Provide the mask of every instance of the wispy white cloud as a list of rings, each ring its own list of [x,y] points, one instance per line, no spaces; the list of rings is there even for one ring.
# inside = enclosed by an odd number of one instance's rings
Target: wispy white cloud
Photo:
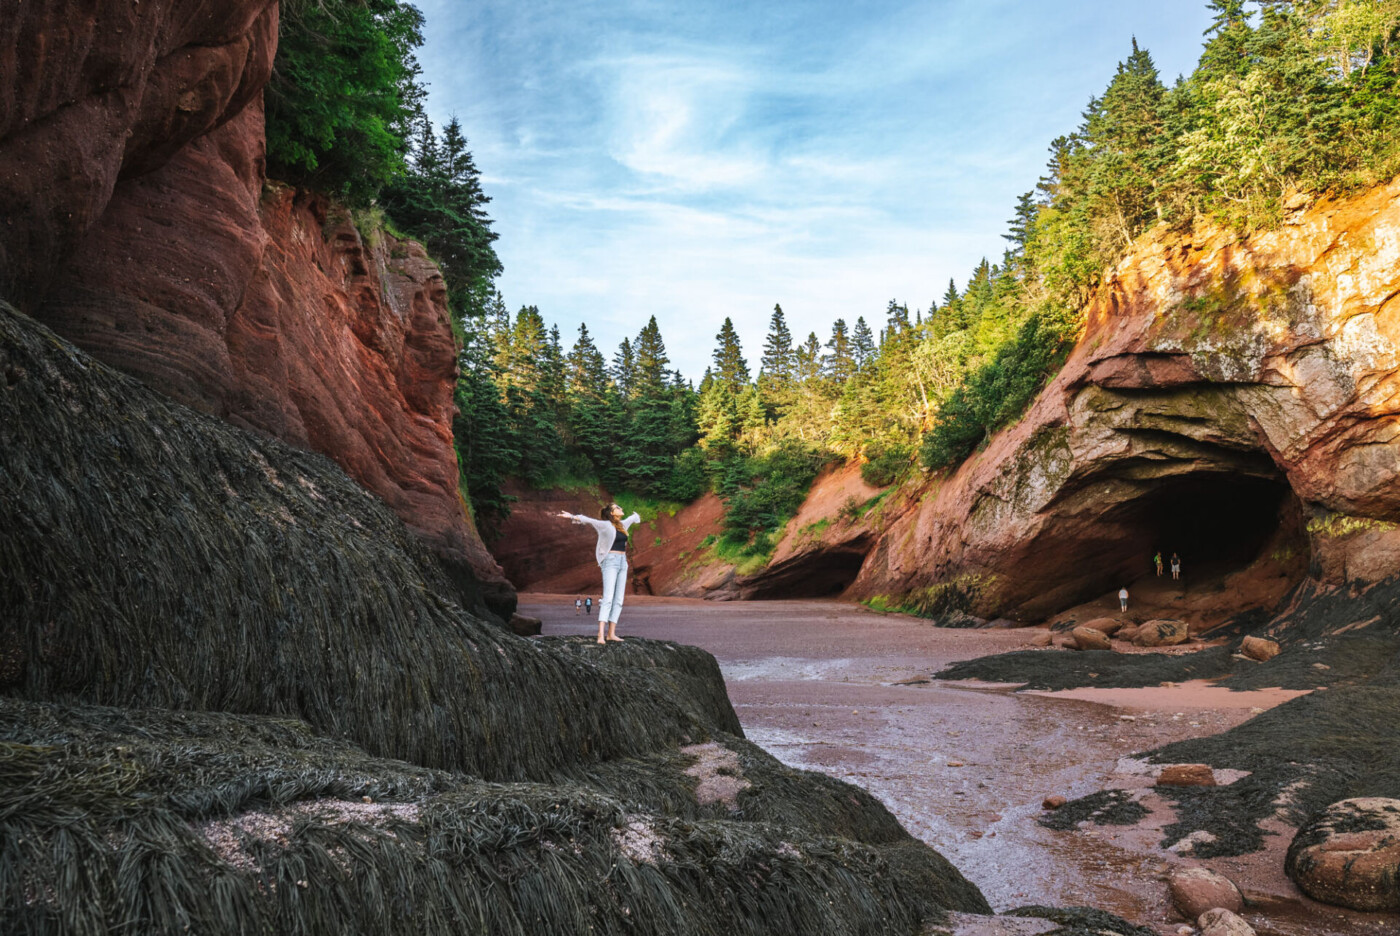
[[[953,276],[962,282],[982,255],[999,256],[1015,196],[1036,183],[1050,138],[1073,129],[1089,96],[1101,91],[1134,35],[1154,52],[1167,77],[1191,68],[1205,20],[1204,2],[1126,4],[1113,0],[1054,5],[1036,0],[815,0],[761,4],[665,0],[422,0],[428,43],[421,55],[435,118],[460,117],[483,173],[506,272],[499,283],[510,304],[534,303],[570,337],[583,320],[608,350],[656,314],[676,364],[691,378],[703,372],[722,318],[733,316],[747,349],[755,358],[774,302],[781,302],[796,332],[826,335],[834,318],[881,320],[889,298],[925,308]]]

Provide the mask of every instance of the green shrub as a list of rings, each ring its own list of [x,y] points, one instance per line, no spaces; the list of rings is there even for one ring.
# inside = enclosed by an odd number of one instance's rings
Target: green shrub
[[[910,446],[902,443],[881,444],[877,443],[866,447],[866,461],[861,467],[861,476],[866,483],[876,487],[886,487],[896,482],[901,475],[910,468],[914,451]]]

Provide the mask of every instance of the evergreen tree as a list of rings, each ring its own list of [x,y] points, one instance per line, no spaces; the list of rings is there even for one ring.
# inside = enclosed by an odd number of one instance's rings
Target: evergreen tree
[[[486,332],[469,321],[459,361],[461,373],[454,390],[455,412],[453,430],[463,484],[477,527],[488,543],[499,534],[500,526],[509,515],[512,498],[503,492],[504,480],[518,472],[520,457],[517,438],[502,400],[501,390],[492,378],[492,351]]]
[[[748,385],[750,377],[748,366],[742,352],[740,341],[730,318],[726,317],[716,339],[717,344],[713,355],[715,379],[724,385],[730,394],[737,394]]]
[[[826,377],[839,387],[845,384],[855,372],[855,363],[845,320],[838,318],[833,324],[831,337],[827,344],[828,352],[823,359],[823,370]]]
[[[852,331],[851,344],[852,357],[856,368],[863,371],[873,364],[876,356],[876,348],[873,334],[863,317],[858,317]]]
[[[497,238],[484,209],[491,200],[481,188],[479,175],[456,117],[449,121],[440,144],[429,120],[419,119],[410,170],[385,186],[378,200],[400,231],[421,242],[442,270],[452,306],[463,316],[482,312],[492,295],[492,283],[503,269],[492,245]]]
[[[765,375],[778,382],[791,381],[795,375],[795,354],[792,342],[792,336],[786,323],[784,313],[779,304],[775,304],[773,311],[761,361],[760,377]]]
[[[636,359],[630,339],[624,338],[614,356],[612,364],[612,377],[624,399],[630,399],[634,392],[636,381]]]
[[[796,367],[798,379],[804,383],[814,382],[820,378],[822,369],[822,345],[815,332],[811,332],[806,340],[796,351]]]

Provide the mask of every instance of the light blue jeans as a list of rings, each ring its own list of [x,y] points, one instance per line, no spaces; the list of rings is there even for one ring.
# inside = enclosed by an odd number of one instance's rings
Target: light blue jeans
[[[622,608],[627,577],[628,565],[625,553],[617,552],[609,552],[601,564],[603,587],[602,597],[599,606],[599,622],[617,622]]]

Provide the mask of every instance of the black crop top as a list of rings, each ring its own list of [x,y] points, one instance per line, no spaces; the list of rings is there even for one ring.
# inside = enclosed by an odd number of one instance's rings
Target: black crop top
[[[626,552],[628,541],[628,536],[626,532],[620,530],[615,532],[614,540],[610,551],[617,551]]]

